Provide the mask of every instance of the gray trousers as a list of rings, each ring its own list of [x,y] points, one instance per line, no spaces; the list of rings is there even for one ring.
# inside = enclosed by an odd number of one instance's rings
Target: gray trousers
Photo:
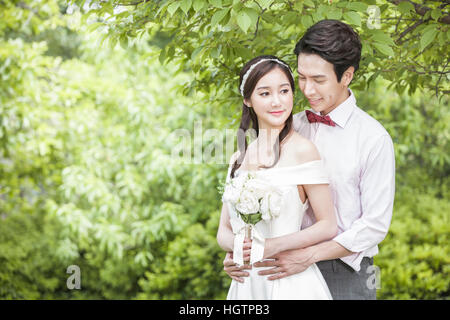
[[[357,272],[339,259],[323,261],[318,262],[317,264],[328,286],[334,300],[376,300],[376,288],[370,285],[370,281],[369,277],[373,276],[368,267],[373,265],[373,258],[364,257],[361,263],[361,268],[359,272]]]

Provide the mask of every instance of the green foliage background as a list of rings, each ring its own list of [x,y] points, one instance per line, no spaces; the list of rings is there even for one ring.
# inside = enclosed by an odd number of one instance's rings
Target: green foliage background
[[[224,256],[215,239],[221,203],[217,188],[224,179],[228,160],[193,163],[171,155],[179,143],[172,133],[184,128],[193,138],[198,126],[218,129],[216,138],[202,135],[204,148],[226,140],[225,129],[236,129],[240,111],[236,74],[244,59],[268,49],[263,47],[279,40],[282,30],[289,36],[274,53],[284,56],[295,66],[291,53],[292,45],[309,24],[329,14],[321,9],[329,1],[303,1],[302,9],[316,14],[287,30],[267,27],[280,12],[288,12],[289,4],[299,10],[297,2],[265,1],[245,1],[238,11],[236,1],[179,1],[154,1],[114,13],[112,5],[81,13],[63,1],[52,0],[0,1],[0,299],[225,299],[230,280],[223,271],[222,261]],[[435,10],[418,34],[430,33],[428,25],[437,25],[438,33],[428,36],[432,41],[411,49],[385,39],[390,23],[382,22],[385,33],[370,34],[355,12],[363,12],[368,4],[355,2],[349,7],[338,7],[340,1],[333,1],[334,14],[348,20],[381,47],[381,51],[365,49],[366,60],[353,88],[360,106],[384,124],[394,140],[397,166],[397,188],[392,226],[375,259],[381,271],[381,288],[378,292],[378,299],[448,299],[450,295],[449,142],[448,74],[444,68],[448,43],[448,27],[439,21],[446,14]],[[68,265],[78,265],[81,269],[81,290],[67,290]],[[260,23],[258,37],[266,40],[251,42],[246,35],[255,33],[254,14],[260,7],[268,14],[268,21]],[[413,18],[414,11],[407,5],[400,3],[401,14]],[[154,22],[138,23],[149,12],[155,13]],[[297,93],[296,112],[305,108],[301,94]],[[414,71],[414,59],[431,67]],[[293,10],[285,23],[298,18]],[[412,40],[402,45],[412,46],[416,35],[412,34]],[[108,19],[101,18],[106,11],[112,13]],[[176,29],[182,21],[187,29]],[[219,10],[226,10],[220,21]],[[393,3],[383,10],[393,10]],[[221,29],[224,37],[216,36]]]

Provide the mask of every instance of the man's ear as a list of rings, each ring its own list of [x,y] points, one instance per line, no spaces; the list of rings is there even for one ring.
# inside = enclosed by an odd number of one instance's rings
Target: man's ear
[[[353,66],[350,66],[343,74],[340,82],[342,85],[348,87],[353,78],[354,72],[355,70]]]

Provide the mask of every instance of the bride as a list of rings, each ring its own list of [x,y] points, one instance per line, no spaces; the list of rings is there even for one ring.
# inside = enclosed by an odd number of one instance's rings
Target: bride
[[[240,91],[243,97],[243,111],[238,135],[239,149],[231,158],[227,178],[227,182],[223,196],[223,204],[217,236],[218,245],[227,252],[233,252],[233,260],[239,265],[269,259],[279,252],[306,247],[333,238],[337,232],[336,220],[327,178],[318,151],[311,142],[294,131],[292,125],[293,94],[295,87],[294,79],[290,69],[286,63],[274,56],[259,56],[246,63],[240,73]],[[263,268],[249,268],[250,276],[243,281],[232,280],[226,299],[332,299],[324,279],[317,266],[313,264],[303,272],[272,281],[256,273]],[[244,222],[241,208],[236,205],[236,201],[243,201],[241,192],[238,197],[232,195],[233,191],[243,192],[244,184],[232,183],[249,175],[264,182],[279,195],[277,201],[272,200],[266,207],[270,214],[264,213],[259,221],[253,220],[251,234],[245,232],[249,222]],[[300,230],[303,216],[308,206],[312,207],[317,223],[306,229]],[[244,135],[250,128],[250,123],[256,132],[256,139],[248,145]]]

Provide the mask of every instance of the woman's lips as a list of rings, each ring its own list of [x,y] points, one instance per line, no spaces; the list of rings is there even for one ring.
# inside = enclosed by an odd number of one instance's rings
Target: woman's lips
[[[271,115],[278,116],[282,115],[284,112],[284,110],[280,110],[282,111],[276,111],[270,112]]]

